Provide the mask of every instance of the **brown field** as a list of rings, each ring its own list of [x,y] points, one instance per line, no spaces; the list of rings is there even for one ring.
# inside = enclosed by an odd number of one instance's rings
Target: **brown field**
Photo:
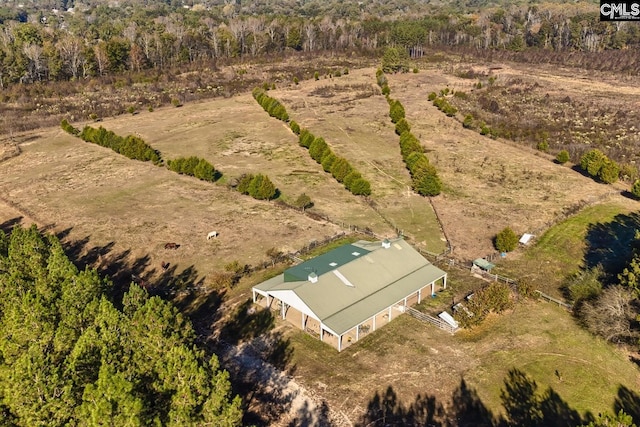
[[[0,162],[0,224],[21,217],[58,233],[83,254],[97,247],[98,264],[114,263],[149,278],[156,277],[162,261],[170,262],[175,273],[191,268],[198,280],[203,281],[232,261],[254,265],[266,260],[269,248],[292,252],[315,240],[335,235],[351,224],[390,237],[396,231],[361,198],[354,197],[328,175],[308,155],[286,125],[268,116],[249,94],[114,118],[97,123],[121,135],[138,134],[168,159],[192,155],[204,157],[222,171],[224,179],[213,185],[151,165],[130,160],[109,150],[83,142],[55,128],[14,136],[21,154]],[[568,314],[549,306],[530,304],[492,321],[474,333],[449,336],[405,316],[340,354],[287,325],[280,325],[294,352],[290,364],[299,380],[326,400],[332,408],[354,422],[362,416],[372,395],[391,385],[404,405],[413,402],[420,393],[435,397],[445,407],[464,377],[494,413],[499,411],[499,390],[508,367],[526,368],[542,388],[553,386],[575,410],[610,410],[617,384],[626,376],[625,386],[640,390],[640,375],[624,356],[607,346],[594,356],[613,359],[611,372],[597,371],[610,382],[582,384],[578,375],[586,366],[600,370],[592,357],[572,358],[573,350],[556,337],[578,336],[587,344],[595,342],[572,323]],[[611,199],[630,210],[637,210],[637,202],[619,195],[625,185],[603,186],[568,167],[554,164],[551,156],[508,142],[486,138],[443,115],[427,99],[427,95],[446,86],[464,88],[472,83],[433,67],[414,74],[388,76],[393,97],[402,101],[414,134],[420,138],[445,185],[443,194],[432,199],[456,258],[467,261],[494,252],[491,238],[506,225],[518,232],[542,232],[570,207]],[[399,154],[398,138],[389,119],[387,103],[375,85],[375,68],[353,70],[341,77],[285,86],[269,92],[286,106],[291,118],[326,140],[336,154],[347,158],[372,184],[372,200],[386,219],[404,232],[413,243],[435,253],[447,247],[429,200],[409,192],[410,179]],[[305,191],[314,201],[314,212],[330,217],[334,223],[315,220],[297,211],[277,207],[274,202],[257,201],[228,189],[225,183],[245,172],[267,174],[289,201]],[[601,97],[602,84],[598,80],[580,79],[547,69],[539,82],[558,92],[567,85],[586,96]],[[552,375],[556,363],[564,363],[577,377],[555,384]],[[604,388],[608,397],[598,400],[573,394],[574,389],[585,386],[591,396]],[[249,283],[236,290],[235,304],[247,297]],[[167,241],[182,245],[174,252],[163,248]],[[206,241],[207,232],[219,230],[220,238]],[[518,358],[518,354],[544,355],[544,358]],[[502,72],[521,72],[505,65]],[[630,94],[636,83],[626,81]]]

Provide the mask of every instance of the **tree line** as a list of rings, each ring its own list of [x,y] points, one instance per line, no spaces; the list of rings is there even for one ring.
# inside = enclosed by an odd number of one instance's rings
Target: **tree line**
[[[154,149],[141,138],[136,136],[130,135],[126,137],[119,136],[112,131],[107,130],[101,126],[97,129],[90,126],[85,126],[82,131],[76,128],[64,118],[61,123],[61,128],[70,134],[78,137],[87,142],[91,142],[108,148],[131,159],[143,161],[151,161],[156,165],[161,166],[163,162],[160,151]],[[168,169],[177,173],[192,176],[204,181],[213,182],[219,179],[223,174],[205,159],[194,156],[189,157],[182,157],[167,161]],[[240,178],[240,183],[236,189],[242,193],[249,195],[259,200],[271,200],[279,195],[279,191],[266,175],[258,174],[259,175],[243,174]]]
[[[41,233],[33,226],[27,229],[15,227],[9,236],[0,230],[0,416],[7,425],[27,426],[90,425],[170,425],[174,426],[197,425],[240,426],[243,413],[240,397],[232,395],[228,372],[221,370],[216,356],[208,356],[195,345],[195,333],[189,321],[171,304],[133,284],[119,301],[113,300],[113,284],[92,269],[79,270],[67,257],[60,242],[55,236]]]
[[[256,87],[252,93],[255,100],[272,116],[289,123],[289,128],[299,137],[299,145],[308,149],[310,157],[323,167],[324,171],[329,173],[348,190],[355,195],[367,196],[371,194],[371,185],[345,158],[337,156],[331,149],[324,139],[316,136],[306,129],[301,128],[299,124],[293,120],[289,121],[289,116],[285,108],[280,102],[266,94],[266,91],[262,88]]]
[[[600,22],[597,6],[589,3],[569,8],[559,8],[552,4],[520,5],[489,7],[472,12],[429,6],[417,1],[393,2],[386,8],[374,2],[356,8],[357,13],[347,19],[339,11],[347,5],[336,3],[320,12],[305,11],[306,2],[295,3],[288,9],[273,10],[282,2],[273,2],[272,8],[233,7],[189,3],[182,6],[150,1],[111,6],[88,2],[70,10],[66,7],[16,10],[0,12],[0,89],[17,82],[61,81],[133,71],[174,68],[189,63],[207,63],[221,59],[243,58],[276,55],[289,51],[311,52],[350,51],[374,52],[390,47],[415,57],[423,56],[425,48],[460,47],[480,50],[568,52],[593,52],[622,49],[640,44],[640,29],[631,22],[621,22],[616,25]],[[632,49],[625,56],[638,59]],[[621,64],[631,72],[638,73],[637,69]]]
[[[376,73],[377,82],[386,98],[389,105],[389,116],[391,120],[395,125],[395,133],[400,136],[400,149],[403,160],[412,178],[412,187],[414,191],[423,196],[437,196],[442,190],[442,183],[438,175],[435,167],[431,165],[418,138],[410,132],[411,127],[405,116],[405,111],[404,107],[400,101],[390,97],[391,90],[388,84],[388,80],[382,69],[378,69]]]

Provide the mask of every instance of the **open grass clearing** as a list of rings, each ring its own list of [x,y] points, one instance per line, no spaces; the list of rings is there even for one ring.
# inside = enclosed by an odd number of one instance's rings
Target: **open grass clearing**
[[[632,218],[633,212],[630,205],[625,203],[612,202],[588,207],[547,230],[543,235],[538,237],[532,247],[518,249],[516,253],[510,254],[505,258],[496,260],[496,273],[528,280],[538,289],[553,296],[563,297],[559,288],[563,280],[583,268],[593,267],[585,259],[592,245],[588,238],[589,231],[597,227],[615,227],[617,222],[623,217]],[[635,231],[632,226],[627,228],[626,235]],[[623,236],[612,237],[611,241],[623,238]],[[606,246],[611,247],[612,242],[608,242]],[[598,260],[594,260],[591,264],[597,264]],[[602,242],[592,242],[597,245]]]
[[[579,327],[566,311],[552,304],[538,302],[517,306],[515,310],[503,316],[495,316],[475,331],[458,334],[459,339],[473,341],[482,361],[478,369],[468,372],[465,377],[476,387],[484,403],[495,411],[501,406],[500,391],[504,386],[503,381],[510,369],[516,368],[524,372],[537,383],[539,393],[551,388],[572,408],[584,415],[587,410],[596,415],[603,410],[613,412],[613,402],[620,386],[640,391],[640,371],[637,366],[630,362],[626,354]]]

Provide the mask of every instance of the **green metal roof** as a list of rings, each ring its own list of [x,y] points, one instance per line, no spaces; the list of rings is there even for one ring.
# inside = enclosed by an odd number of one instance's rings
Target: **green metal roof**
[[[482,258],[480,258],[473,261],[473,264],[487,271],[488,271],[495,267],[495,265],[486,260]]]
[[[445,272],[431,264],[406,242],[402,239],[392,240],[389,248],[383,248],[380,242],[358,242],[352,245],[345,245],[342,254],[350,254],[355,251],[361,254],[346,262],[317,273],[319,277],[317,283],[312,283],[307,280],[308,270],[304,270],[304,277],[294,282],[287,282],[284,274],[259,284],[255,288],[265,292],[270,292],[286,298],[286,292],[295,293],[295,298],[291,296],[290,301],[300,300],[313,314],[335,333],[342,334],[369,318],[427,285],[445,276]],[[302,308],[293,306],[298,310]]]
[[[309,274],[313,272],[318,276],[322,275],[352,261],[358,257],[369,253],[370,251],[360,247],[351,244],[347,244],[330,251],[288,269],[284,273],[284,278],[285,282],[302,281],[306,281]]]

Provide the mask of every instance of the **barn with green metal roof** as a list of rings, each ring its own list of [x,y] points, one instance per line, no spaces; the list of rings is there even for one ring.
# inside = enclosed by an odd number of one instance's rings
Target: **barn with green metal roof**
[[[266,307],[279,311],[280,315],[323,341],[332,345],[340,351],[388,322],[405,311],[405,307],[418,303],[425,296],[435,294],[436,284],[446,289],[447,273],[432,264],[402,238],[375,242],[361,241],[344,245],[324,254],[289,268],[284,273],[263,282],[253,288],[253,301]]]

